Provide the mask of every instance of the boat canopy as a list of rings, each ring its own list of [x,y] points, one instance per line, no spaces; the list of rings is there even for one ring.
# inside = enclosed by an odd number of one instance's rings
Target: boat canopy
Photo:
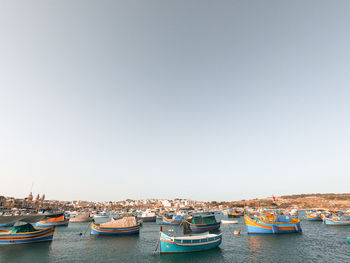
[[[37,230],[29,223],[22,225],[20,225],[12,227],[11,233],[20,233],[33,232]]]
[[[211,224],[215,224],[217,223],[216,219],[214,215],[203,215],[199,216],[194,216],[191,221],[191,223],[196,224],[204,224],[206,225]]]

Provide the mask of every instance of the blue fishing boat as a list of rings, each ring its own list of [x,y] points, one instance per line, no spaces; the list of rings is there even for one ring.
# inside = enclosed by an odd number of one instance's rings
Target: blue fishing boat
[[[200,214],[195,214],[192,216],[184,220],[184,227],[185,233],[188,229],[189,230],[193,232],[204,232],[213,230],[217,230],[220,228],[221,222],[216,220],[215,215],[212,213],[202,213]]]
[[[324,217],[323,220],[324,224],[328,225],[339,226],[346,226],[350,225],[350,219],[349,217],[341,216],[334,216],[330,218]]]
[[[65,218],[65,217],[63,214],[62,216],[53,218],[51,218],[37,222],[36,225],[37,226],[42,227],[59,226],[68,226],[69,222],[69,218]]]
[[[50,227],[43,229],[35,229],[31,223],[34,223],[41,220],[51,217],[56,217],[60,214],[48,214],[44,215],[28,215],[4,216],[0,216],[0,224],[13,224],[13,222],[18,222],[18,225],[13,226],[10,230],[6,230],[2,229],[0,231],[0,244],[13,244],[30,243],[48,241],[52,241],[55,229],[54,227]]]
[[[7,231],[3,230],[0,230],[0,244],[14,244],[31,243],[47,241],[52,241],[55,229],[54,227],[51,227],[43,229],[36,230],[31,224],[27,223],[27,224],[16,226],[14,226],[11,230]]]
[[[91,234],[94,235],[122,235],[139,234],[140,226],[141,228],[141,223],[137,222],[136,218],[134,217],[126,217],[116,220],[112,219],[110,222],[107,222],[102,224],[98,224],[92,223],[91,228]]]
[[[162,218],[162,222],[163,224],[172,225],[179,225],[183,222],[183,218],[182,216],[170,215],[163,215]]]
[[[302,232],[300,224],[300,220],[295,218],[291,218],[291,216],[271,214],[269,212],[257,218],[252,218],[245,214],[244,217],[246,225],[247,233],[250,234],[273,234],[294,233]]]
[[[182,253],[195,252],[207,250],[212,249],[217,247],[221,244],[222,240],[222,234],[210,234],[208,233],[204,235],[193,235],[177,237],[173,236],[169,236],[161,231],[160,234],[160,248],[159,250],[160,254],[175,253]]]

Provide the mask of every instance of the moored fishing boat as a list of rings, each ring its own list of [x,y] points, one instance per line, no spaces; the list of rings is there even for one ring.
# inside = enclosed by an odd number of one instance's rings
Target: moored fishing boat
[[[182,223],[183,222],[183,218],[182,216],[178,216],[174,215],[175,216],[169,215],[163,215],[162,218],[162,222],[163,224],[174,225],[178,225]]]
[[[323,220],[321,214],[322,213],[318,213],[313,211],[307,211],[305,217],[308,221],[321,221]]]
[[[126,217],[119,219],[115,220],[113,219],[109,222],[104,223],[102,224],[98,224],[92,223],[91,226],[91,234],[94,235],[121,235],[134,234],[138,234],[140,229],[141,225],[136,219],[135,217]]]
[[[156,214],[152,212],[144,212],[144,214],[143,212],[139,218],[140,219],[142,219],[142,222],[156,222]]]
[[[168,235],[161,231],[160,234],[160,248],[159,250],[160,254],[175,253],[185,253],[202,251],[212,249],[217,247],[221,244],[222,240],[222,234],[211,234],[207,233],[204,235],[193,235],[177,237]]]
[[[54,233],[54,227],[51,227],[43,229],[35,229],[31,223],[34,223],[40,220],[52,217],[56,217],[60,214],[45,214],[41,215],[22,215],[4,216],[0,216],[0,224],[6,224],[14,222],[18,222],[19,225],[13,226],[11,230],[0,230],[0,244],[11,244],[30,243],[48,241],[52,241]]]
[[[302,232],[299,219],[292,218],[289,216],[272,214],[268,212],[266,214],[254,219],[245,214],[244,217],[248,234],[276,234],[291,233],[295,233]]]
[[[87,222],[91,222],[93,219],[90,215],[89,213],[83,213],[81,214],[77,214],[75,217],[71,217],[69,220],[70,223],[74,223]]]
[[[195,214],[192,216],[184,220],[184,229],[185,231],[189,230],[193,232],[203,232],[207,231],[216,230],[220,228],[221,222],[216,220],[215,215],[212,213],[203,213],[199,214]]]
[[[223,215],[229,217],[227,218],[231,218],[240,217],[242,214],[238,212],[234,209],[226,209],[228,210],[224,210],[222,211]]]
[[[48,241],[52,241],[55,229],[54,227],[51,227],[43,229],[36,230],[31,224],[28,223],[26,224],[12,227],[12,229],[7,231],[3,230],[0,230],[0,244],[13,244],[30,243]]]
[[[105,212],[99,212],[96,214],[94,216],[95,220],[97,218],[109,218],[110,214],[109,213],[104,211]]]
[[[350,218],[348,217],[342,216],[338,216],[334,215],[334,216],[330,218],[324,217],[323,220],[324,224],[328,225],[341,226],[346,226],[350,225]]]
[[[51,218],[37,222],[36,225],[37,226],[42,227],[59,226],[68,226],[70,220],[63,215],[58,217],[52,218]]]
[[[238,221],[236,220],[221,220],[221,223],[224,224],[238,224]]]

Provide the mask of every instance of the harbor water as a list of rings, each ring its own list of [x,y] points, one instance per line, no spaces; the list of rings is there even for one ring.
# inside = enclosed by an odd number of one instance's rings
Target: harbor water
[[[144,223],[139,235],[129,236],[91,236],[88,227],[90,223],[70,223],[68,227],[57,227],[53,242],[16,245],[1,245],[0,250],[0,262],[14,262],[18,263],[25,262],[82,262],[86,263],[93,262],[199,262],[203,263],[210,262],[326,262],[350,262],[350,246],[346,239],[350,234],[350,226],[327,226],[319,222],[311,222],[303,219],[303,214],[300,216],[303,234],[269,235],[247,235],[243,217],[233,220],[238,220],[239,224],[222,224],[223,241],[219,248],[208,251],[185,254],[176,254],[164,255],[154,254],[159,234],[160,223]],[[241,228],[241,235],[233,236],[233,231]],[[228,219],[221,215],[217,215],[217,219]]]

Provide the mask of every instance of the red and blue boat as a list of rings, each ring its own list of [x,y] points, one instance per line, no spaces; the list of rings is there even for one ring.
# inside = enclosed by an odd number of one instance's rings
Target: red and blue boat
[[[221,222],[216,220],[215,215],[212,213],[203,213],[199,214],[195,214],[192,216],[184,220],[184,231],[189,230],[193,232],[203,232],[217,230],[220,228]]]
[[[172,225],[179,225],[183,222],[183,218],[182,216],[170,215],[163,215],[162,218],[162,222],[163,224]]]
[[[245,214],[244,217],[248,234],[275,234],[294,233],[298,233],[302,232],[300,224],[300,220],[296,218],[292,218],[291,216],[287,215],[278,215],[267,212],[266,214],[256,218],[253,218]]]
[[[41,227],[60,226],[68,226],[69,222],[69,218],[66,219],[64,215],[61,216],[52,218],[51,218],[37,222],[36,225],[37,226]]]
[[[102,224],[98,224],[92,223],[91,228],[91,235],[122,235],[139,234],[140,229],[141,227],[141,223],[139,223],[135,217],[126,217],[119,219],[115,220],[113,219],[109,222],[108,222]]]

